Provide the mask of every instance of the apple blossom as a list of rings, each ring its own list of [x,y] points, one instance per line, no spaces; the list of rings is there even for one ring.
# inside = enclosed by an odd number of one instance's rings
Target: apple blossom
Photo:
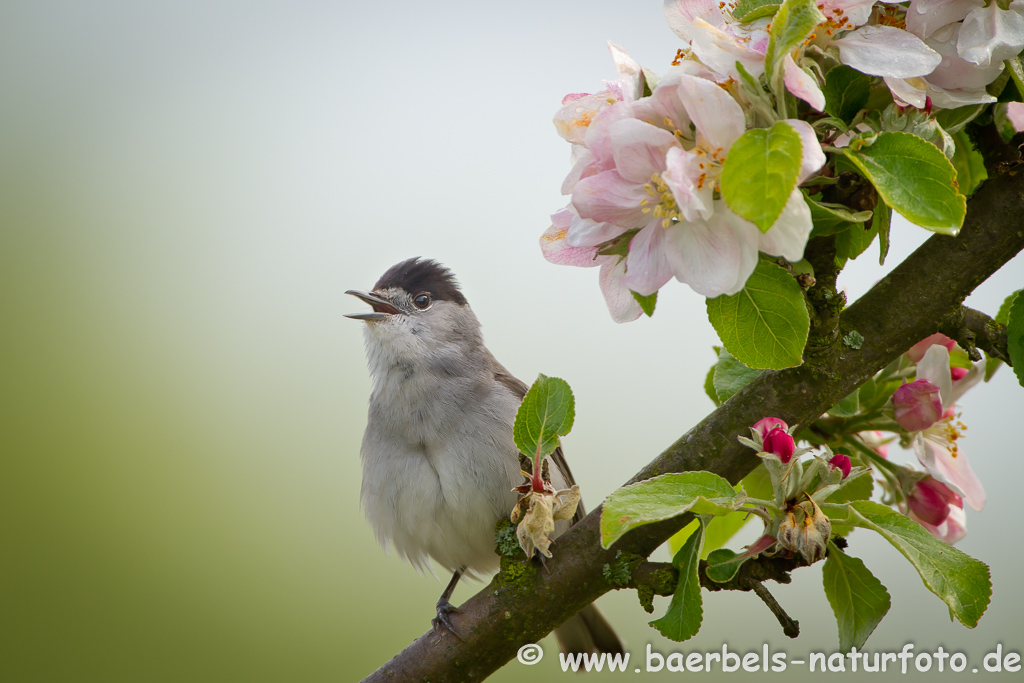
[[[849,456],[842,454],[835,454],[829,461],[830,470],[838,468],[842,473],[842,479],[846,479],[849,475],[852,468],[852,464]]]
[[[779,428],[788,431],[788,425],[782,419],[774,417],[766,417],[763,418],[753,425],[752,430],[763,440],[766,435],[775,428]]]
[[[763,451],[777,456],[783,464],[788,464],[792,458],[796,449],[795,442],[792,436],[784,428],[776,427],[767,433],[763,440]]]

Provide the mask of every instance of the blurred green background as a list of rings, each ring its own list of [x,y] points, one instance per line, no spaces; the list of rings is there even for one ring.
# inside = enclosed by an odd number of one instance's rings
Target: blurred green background
[[[678,285],[666,287],[654,318],[620,326],[610,322],[593,272],[550,266],[540,256],[536,241],[564,200],[558,192],[570,153],[549,122],[564,93],[595,90],[615,74],[603,41],[614,38],[655,71],[665,70],[679,43],[662,21],[660,1],[564,0],[515,3],[3,2],[0,9],[0,675],[3,681],[357,680],[425,631],[446,577],[423,576],[377,546],[359,508],[359,447],[369,389],[358,323],[340,317],[361,307],[343,291],[369,287],[387,266],[415,254],[439,258],[458,273],[496,357],[525,381],[542,372],[566,378],[576,391],[578,419],[565,448],[591,508],[713,407],[701,389],[715,339],[699,297]],[[969,512],[969,534],[960,547],[992,565],[996,600],[974,632],[949,623],[946,611],[895,552],[872,538],[855,536],[851,547],[889,587],[894,608],[867,644],[877,650],[946,648],[966,652],[975,664],[997,643],[1022,650],[1019,510],[1021,390],[1005,369],[963,403],[970,431],[964,447],[990,495],[984,513]],[[662,652],[771,647],[798,656],[837,648],[834,622],[820,587],[818,568],[773,591],[805,631],[798,641],[785,640],[768,611],[750,595],[705,595],[705,630],[683,646],[661,640],[631,594],[609,595],[601,603],[637,657],[649,642]],[[990,313],[1024,278],[1020,257],[983,286],[970,303]],[[559,680],[551,639],[548,658],[528,671],[513,661],[494,680]],[[843,276],[853,297],[881,274],[870,252]],[[894,231],[891,266],[928,235],[904,224]],[[455,595],[460,602],[481,586],[464,583]]]

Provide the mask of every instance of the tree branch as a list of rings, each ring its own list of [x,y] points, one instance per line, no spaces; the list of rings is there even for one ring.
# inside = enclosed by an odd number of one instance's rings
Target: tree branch
[[[866,339],[860,349],[847,348],[839,340],[800,367],[777,371],[765,371],[636,474],[631,483],[669,472],[710,470],[735,483],[760,463],[752,451],[735,440],[760,418],[772,414],[802,429],[921,339],[937,331],[969,293],[1024,247],[1024,229],[1019,221],[1024,212],[1024,174],[1006,173],[987,182],[973,197],[965,224],[957,238],[934,235],[839,317],[841,333],[856,330]],[[464,641],[445,633],[426,633],[365,680],[370,681],[480,681],[512,658],[522,644],[536,642],[572,615],[615,586],[603,575],[602,566],[616,561],[616,551],[646,557],[693,517],[687,515],[638,528],[607,550],[600,546],[600,506],[557,540],[555,554],[542,571],[527,571],[513,580],[500,573],[487,587],[464,603],[454,622]]]
[[[947,322],[940,330],[949,337],[957,341],[960,346],[967,351],[972,360],[977,361],[982,358],[976,349],[982,349],[991,357],[1012,365],[1009,357],[1007,331],[1006,327],[979,311],[966,307],[961,307],[951,314]]]

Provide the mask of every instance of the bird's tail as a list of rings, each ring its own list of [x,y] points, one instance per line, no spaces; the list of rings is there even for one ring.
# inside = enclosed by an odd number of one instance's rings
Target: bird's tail
[[[624,652],[623,645],[615,632],[595,604],[591,604],[574,616],[555,629],[555,634],[563,653],[598,653],[619,654]]]

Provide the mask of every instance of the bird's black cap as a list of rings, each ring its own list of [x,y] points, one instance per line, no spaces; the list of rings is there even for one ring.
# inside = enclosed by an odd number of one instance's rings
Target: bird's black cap
[[[374,291],[382,291],[389,288],[400,288],[414,296],[422,292],[429,292],[434,300],[447,300],[463,306],[468,303],[461,291],[453,273],[446,267],[433,260],[415,257],[392,266],[384,273],[374,286]]]

